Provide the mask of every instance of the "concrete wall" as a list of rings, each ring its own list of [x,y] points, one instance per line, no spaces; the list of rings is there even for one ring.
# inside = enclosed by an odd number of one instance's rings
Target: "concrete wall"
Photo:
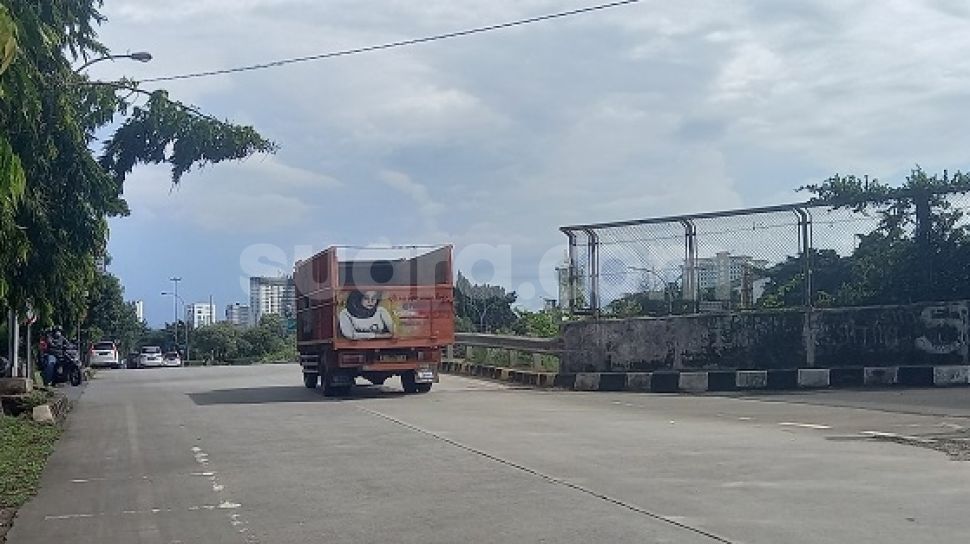
[[[814,310],[810,312],[791,310],[758,311],[659,318],[643,318],[571,322],[563,325],[562,332],[565,353],[562,358],[562,372],[632,372],[662,370],[757,369],[858,367],[867,366],[966,364],[968,360],[968,313],[966,301],[956,302]]]

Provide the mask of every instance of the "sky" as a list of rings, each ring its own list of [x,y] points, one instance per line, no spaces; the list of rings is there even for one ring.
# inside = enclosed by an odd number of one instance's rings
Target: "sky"
[[[111,220],[110,271],[121,278],[128,298],[145,300],[146,317],[153,326],[172,319],[172,299],[161,296],[176,275],[186,302],[216,301],[217,307],[248,300],[248,276],[290,273],[293,261],[332,245],[454,243],[457,265],[473,282],[498,284],[515,291],[526,308],[555,295],[554,269],[566,246],[559,226],[804,201],[797,188],[839,173],[867,174],[897,184],[917,163],[930,172],[970,168],[965,128],[970,120],[969,4],[961,0],[858,1],[700,0],[644,1],[633,5],[457,39],[231,75],[146,85],[217,116],[250,125],[280,145],[279,152],[192,171],[174,188],[166,168],[141,166],[130,175],[124,190],[132,215]],[[116,53],[146,50],[155,57],[150,63],[102,62],[88,69],[96,79],[145,78],[231,67],[432,35],[593,5],[598,0],[106,0],[100,38]]]

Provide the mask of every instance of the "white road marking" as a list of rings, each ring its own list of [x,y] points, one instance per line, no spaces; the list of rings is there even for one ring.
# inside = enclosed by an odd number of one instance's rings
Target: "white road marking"
[[[70,514],[66,515],[45,516],[45,520],[65,520],[69,519],[90,518],[94,517],[94,514]]]
[[[933,444],[937,442],[932,439],[923,438],[915,436],[905,435],[891,432],[869,431],[863,431],[859,434],[880,438],[887,438],[919,443],[924,444]]]
[[[217,505],[203,505],[199,507],[190,507],[189,510],[234,510],[240,508],[241,504],[231,501],[225,498],[225,486],[219,482],[216,471],[207,471],[193,472],[192,475],[207,477],[211,484],[213,492],[217,494],[222,501]],[[240,533],[244,534],[248,532],[247,523],[238,513],[233,513],[228,516],[231,526],[237,528]],[[208,468],[209,460],[209,455],[198,446],[193,446],[191,450],[196,461],[204,468]],[[259,540],[254,535],[246,534],[245,541],[250,544],[258,544]]]
[[[777,425],[786,426],[790,426],[822,430],[831,429],[831,426],[818,424],[807,423],[785,422],[781,422]]]

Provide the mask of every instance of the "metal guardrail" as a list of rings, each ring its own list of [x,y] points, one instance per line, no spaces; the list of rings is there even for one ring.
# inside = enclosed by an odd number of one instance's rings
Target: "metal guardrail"
[[[564,350],[561,338],[540,338],[473,333],[456,333],[454,346],[448,346],[445,355],[447,360],[456,360],[455,346],[462,348],[466,351],[475,348],[490,350],[494,349],[507,352],[509,367],[521,366],[519,359],[519,353],[532,354],[532,361],[531,365],[534,370],[543,370],[543,356],[560,356]]]
[[[563,351],[561,338],[542,338],[472,333],[455,333],[456,344],[468,346],[513,350],[531,353],[559,354]]]

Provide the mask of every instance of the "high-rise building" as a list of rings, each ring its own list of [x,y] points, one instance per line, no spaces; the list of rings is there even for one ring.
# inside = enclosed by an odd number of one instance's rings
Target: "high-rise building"
[[[238,327],[245,327],[250,325],[250,306],[237,302],[225,306],[225,318],[228,323]]]
[[[741,288],[743,277],[747,269],[749,273],[753,270],[764,270],[767,266],[767,261],[756,259],[746,255],[732,255],[728,252],[717,252],[715,257],[703,258],[698,258],[695,264],[698,288],[702,291],[713,288],[716,300],[730,300],[732,290],[737,290]]]
[[[144,302],[141,300],[134,300],[129,303],[134,309],[136,317],[139,322],[144,321]]]
[[[250,304],[249,309],[250,325],[257,326],[263,316],[273,314],[290,317],[295,315],[295,285],[292,277],[287,276],[283,277],[250,277]]]
[[[215,305],[208,302],[199,302],[186,305],[186,322],[190,328],[195,328],[213,324],[215,321]]]

